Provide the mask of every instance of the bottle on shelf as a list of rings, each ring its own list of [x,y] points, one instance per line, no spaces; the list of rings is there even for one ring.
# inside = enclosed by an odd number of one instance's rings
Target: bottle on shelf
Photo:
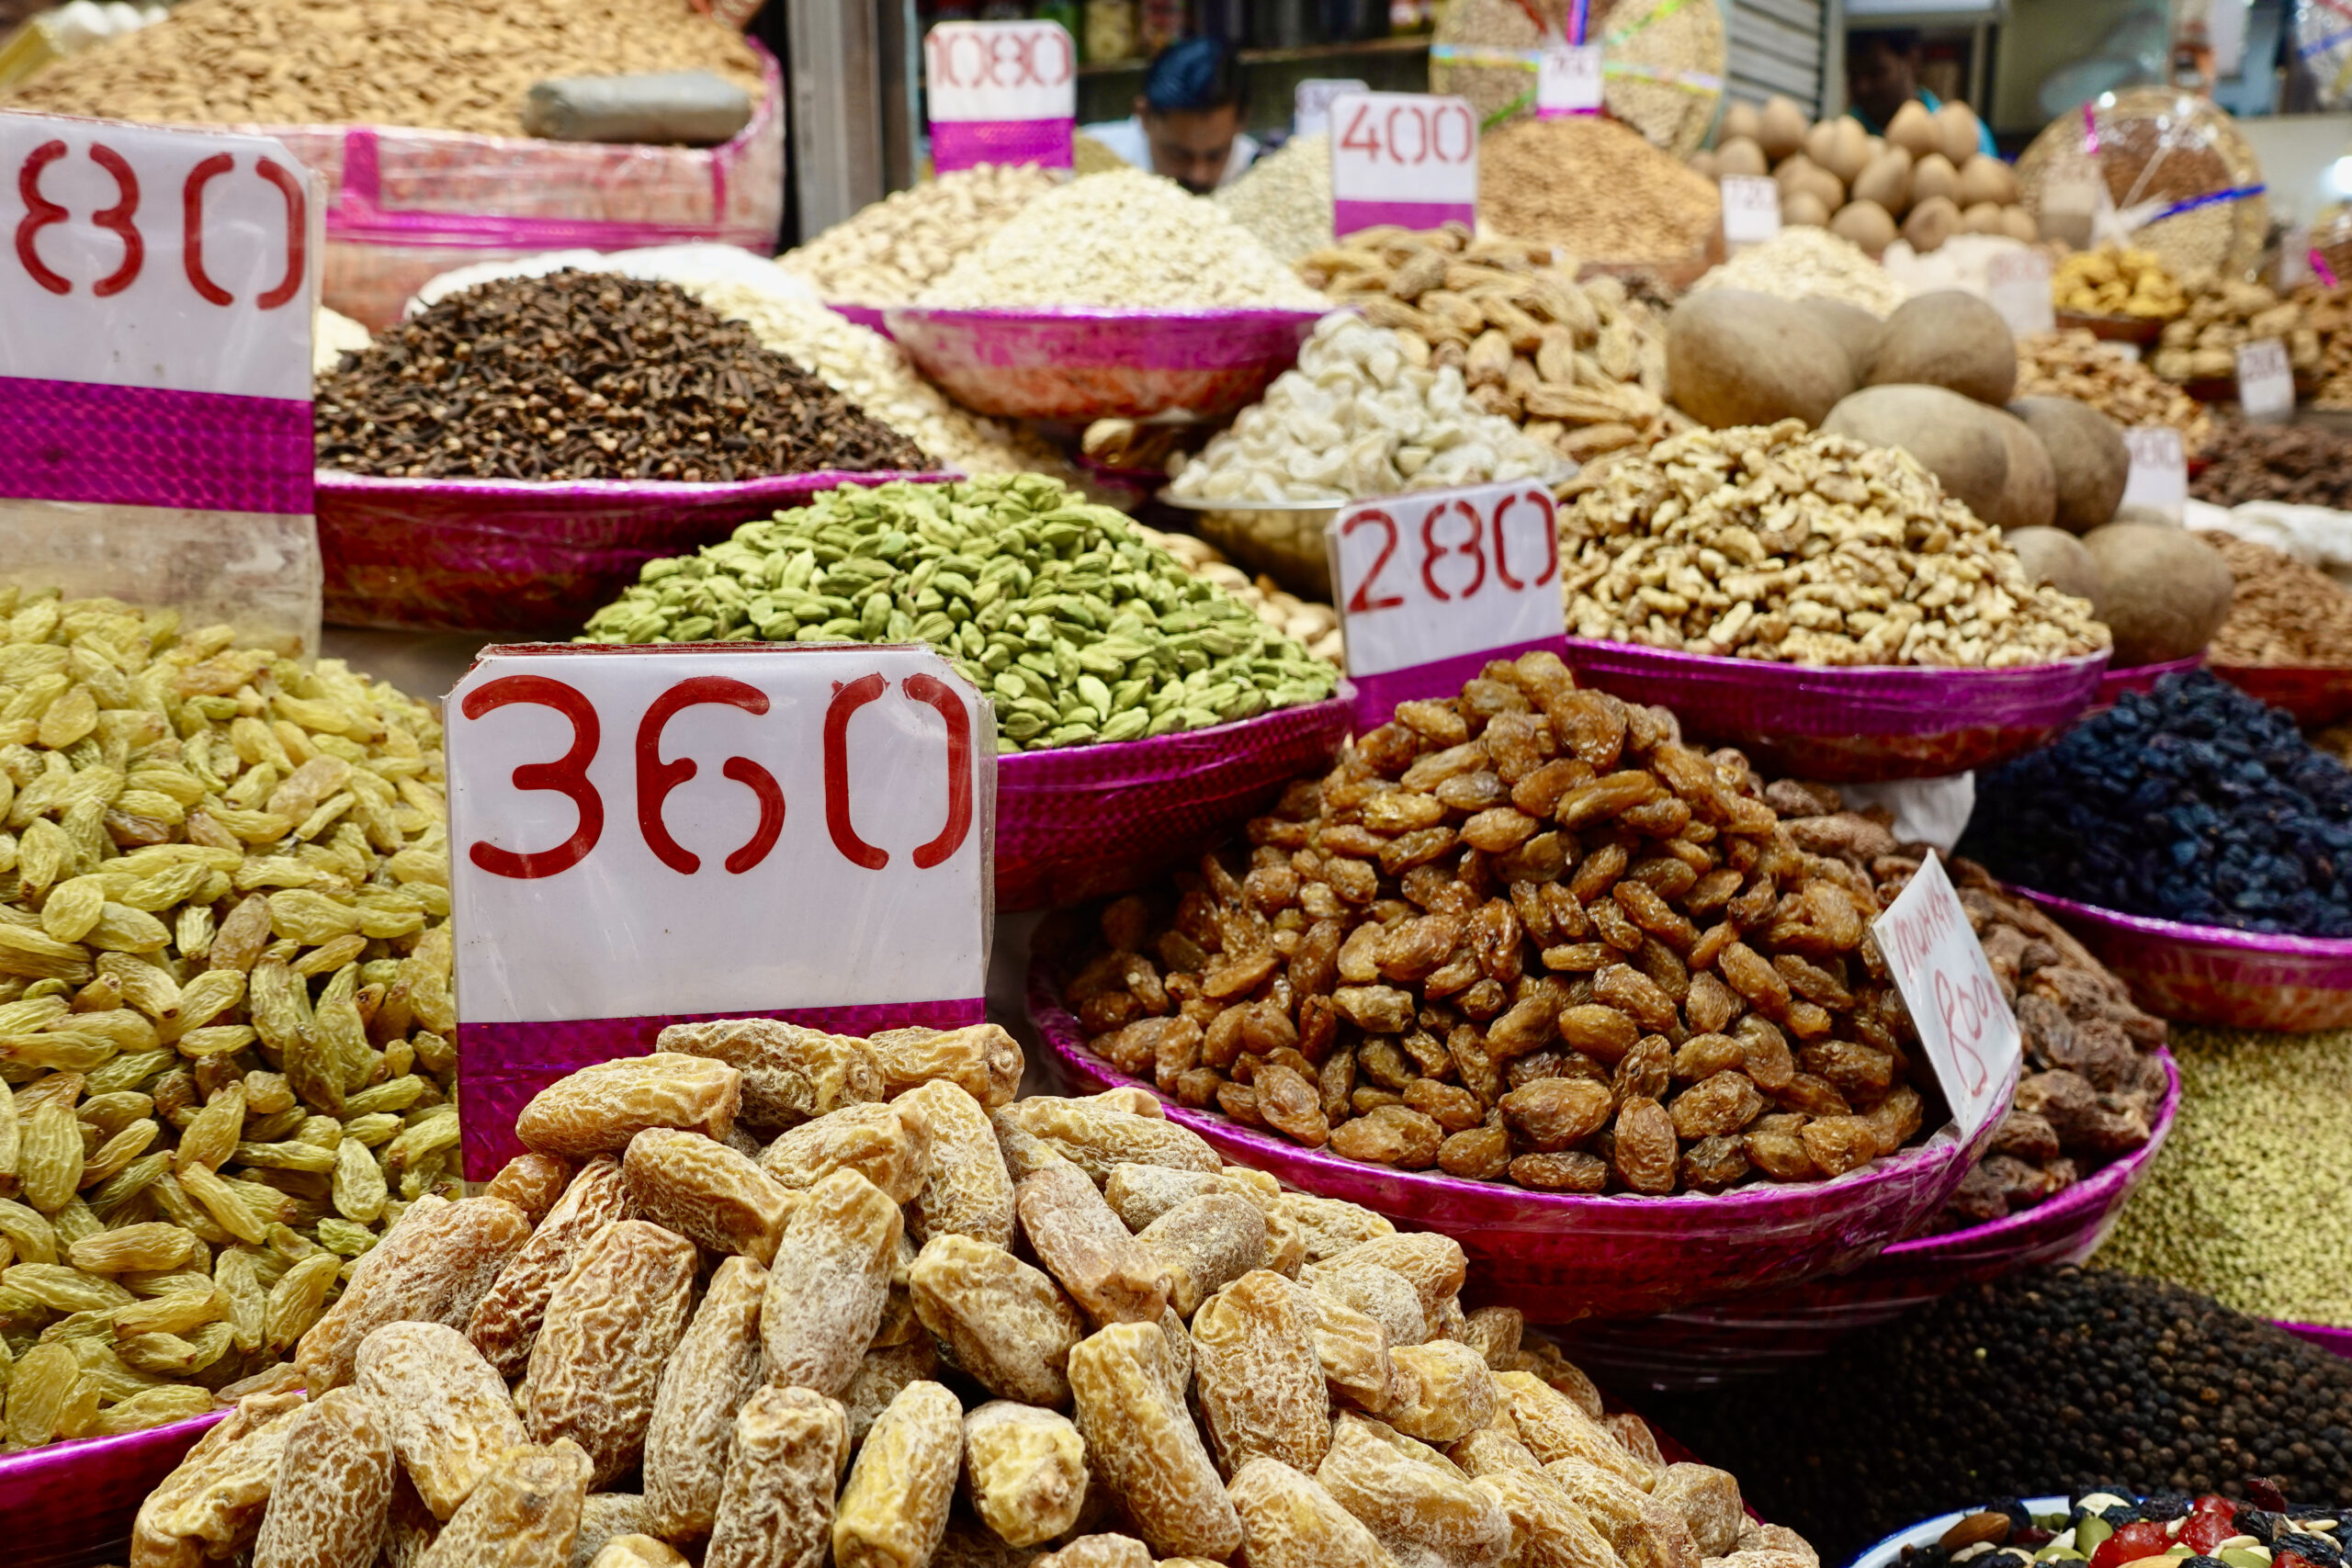
[[[1131,60],[1140,52],[1138,17],[1136,0],[1086,0],[1081,53],[1090,62],[1106,62]]]

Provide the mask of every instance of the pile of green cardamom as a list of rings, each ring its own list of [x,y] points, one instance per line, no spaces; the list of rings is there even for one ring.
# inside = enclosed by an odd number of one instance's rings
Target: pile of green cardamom
[[[2273,1318],[2352,1327],[2352,1030],[2291,1034],[2176,1028],[2170,1043],[2184,1089],[2176,1123],[2158,1159],[2093,1263],[2177,1281],[2237,1310]]]
[[[1088,502],[1047,477],[1025,473],[949,483],[842,487],[771,519],[742,525],[729,540],[692,555],[647,562],[639,583],[591,617],[582,641],[616,645],[728,641],[927,641],[995,700],[1000,737],[1023,750],[1129,740],[1231,722],[1329,697],[1339,671],[1263,622],[1224,588],[1194,577],[1115,509]]]

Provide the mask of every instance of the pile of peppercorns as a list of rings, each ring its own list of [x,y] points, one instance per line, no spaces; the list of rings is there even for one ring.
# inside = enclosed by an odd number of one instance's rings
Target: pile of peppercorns
[[[1837,1355],[1702,1394],[1656,1397],[1644,1411],[1701,1454],[1740,1475],[1747,1495],[1766,1517],[1789,1523],[1836,1562],[1894,1529],[1988,1495],[2078,1495],[2109,1484],[2130,1492],[2248,1495],[2246,1477],[2265,1476],[2289,1499],[2352,1499],[2352,1362],[2178,1287],[2109,1270],[2035,1269],[1964,1290],[1841,1342]]]

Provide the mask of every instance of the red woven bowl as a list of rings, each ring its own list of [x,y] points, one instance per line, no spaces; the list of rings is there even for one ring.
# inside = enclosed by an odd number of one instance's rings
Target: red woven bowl
[[[2307,667],[2216,665],[2213,672],[2263,702],[2286,709],[2301,727],[2308,728],[2330,724],[2352,715],[2352,667]]]

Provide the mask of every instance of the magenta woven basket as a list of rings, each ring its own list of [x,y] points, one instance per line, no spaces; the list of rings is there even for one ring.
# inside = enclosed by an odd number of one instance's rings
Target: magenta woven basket
[[[1204,420],[1223,417],[1256,400],[1273,378],[1295,363],[1300,346],[1325,311],[1311,309],[1232,308],[1182,310],[1128,310],[1079,307],[987,310],[893,305],[884,312],[890,334],[910,353],[918,367],[959,402],[986,415],[1082,422],[1109,417],[1141,418],[1182,409]]]
[[[324,569],[324,620],[333,625],[419,631],[482,631],[512,637],[569,637],[600,607],[634,582],[644,562],[723,540],[735,526],[844,484],[876,485],[896,479],[944,480],[945,474],[821,472],[708,484],[606,480],[562,482],[387,479],[322,470],[316,477],[315,506]]]
[[[2283,708],[2292,715],[2299,726],[2308,728],[2333,723],[2352,715],[2352,667],[2297,667],[2216,665],[2213,672],[2265,703]]]
[[[2104,653],[2043,665],[1996,670],[1896,666],[1819,667],[1692,654],[1570,637],[1565,656],[1580,681],[1632,702],[1668,705],[1691,736],[1739,747],[1770,771],[1834,783],[1945,776],[1988,766],[2047,743],[2093,701],[2106,661]]]
[[[826,301],[827,308],[854,323],[887,337],[892,336],[885,317],[885,307],[844,301]]]
[[[2205,662],[2202,651],[2183,659],[2105,670],[2100,677],[2094,699],[2083,716],[2088,716],[2110,707],[2126,693],[2150,691],[2157,681],[2168,675],[2186,672],[2199,667]]]
[[[13,1568],[85,1568],[91,1564],[123,1561],[137,1510],[150,1492],[178,1464],[196,1441],[228,1412],[220,1410],[166,1426],[120,1436],[60,1442],[0,1457],[0,1560]]]
[[[1962,1146],[1950,1123],[1924,1144],[1826,1182],[1784,1185],[1759,1183],[1718,1195],[1684,1194],[1660,1198],[1559,1194],[1359,1163],[1168,1100],[1167,1118],[1198,1134],[1230,1161],[1267,1171],[1293,1189],[1362,1204],[1402,1226],[1447,1234],[1465,1248],[1478,1301],[1517,1307],[1538,1324],[1564,1324],[1583,1318],[1642,1316],[1747,1293],[1844,1269],[1925,1223],[1963,1179],[1997,1116],[1973,1146]],[[1122,1074],[1088,1050],[1080,1025],[1060,1003],[1057,966],[1042,954],[1032,962],[1028,989],[1029,1020],[1062,1069],[1086,1091],[1150,1085]]]
[[[2180,1075],[2168,1051],[2158,1051],[2167,1082],[2147,1144],[2098,1170],[2049,1201],[1990,1224],[1894,1243],[1846,1273],[1645,1319],[1579,1324],[1564,1332],[1573,1359],[1591,1372],[1622,1386],[1685,1391],[1770,1372],[1825,1353],[1844,1335],[1880,1324],[1958,1289],[2034,1266],[2083,1261],[2107,1238],[2131,1195],[2152,1169],[2177,1117],[2181,1093]]]
[[[2277,1325],[2294,1335],[2342,1357],[2352,1358],[2352,1329],[2281,1320]]]
[[[2352,940],[2257,933],[2131,915],[2084,904],[2019,886],[2012,890],[2030,899],[2067,927],[2101,963],[2125,981],[2141,1008],[2175,1021],[2276,1032],[2303,1032],[2352,1027]]]
[[[1203,852],[1275,798],[1285,783],[1326,771],[1338,753],[1349,728],[1349,698],[1343,694],[1316,704],[1272,711],[1243,721],[1142,740],[1000,754],[997,772],[996,899],[1000,910],[1040,908],[1126,891]]]

